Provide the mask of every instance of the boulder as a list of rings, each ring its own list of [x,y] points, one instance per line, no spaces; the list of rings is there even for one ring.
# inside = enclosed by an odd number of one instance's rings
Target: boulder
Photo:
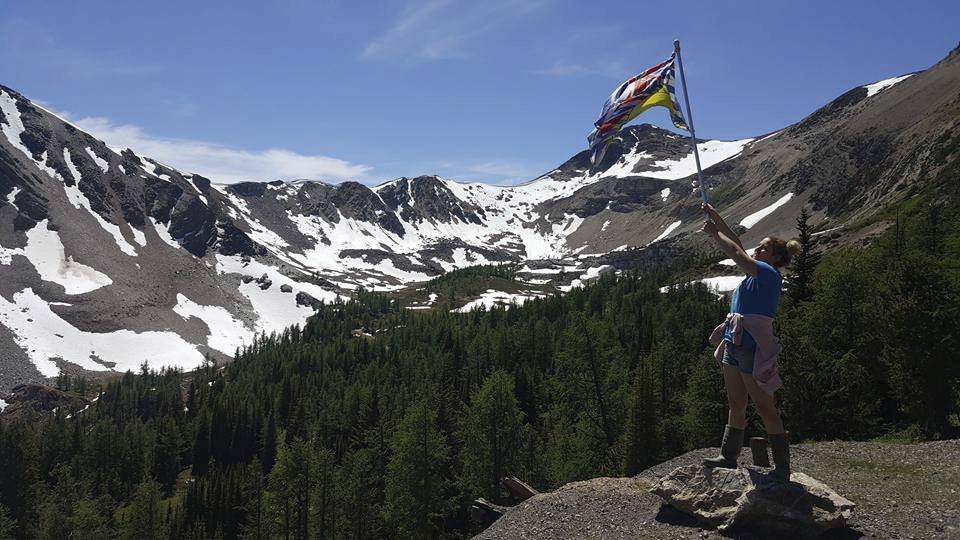
[[[287,284],[283,284],[280,288],[281,292],[287,293],[291,293],[293,290],[291,285]]]
[[[855,505],[821,482],[803,473],[793,473],[790,482],[780,482],[758,468],[743,468],[733,469],[711,468],[700,465],[688,465],[676,469],[659,480],[650,490],[670,506],[724,533],[736,530],[763,535],[797,537],[814,537],[831,529],[845,526]]]
[[[318,300],[312,296],[304,292],[298,292],[296,295],[296,301],[298,306],[307,306],[313,308],[314,310],[318,309],[322,306],[322,302]]]

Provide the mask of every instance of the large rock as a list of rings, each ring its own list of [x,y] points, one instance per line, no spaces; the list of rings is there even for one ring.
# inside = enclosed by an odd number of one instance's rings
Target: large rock
[[[662,498],[664,502],[710,526],[716,527],[722,532],[737,530],[769,535],[806,536],[817,536],[830,529],[845,526],[855,505],[821,482],[803,473],[793,473],[789,483],[779,482],[758,469],[750,468],[726,469],[705,467],[701,465],[688,465],[676,469],[661,479],[650,491]]]

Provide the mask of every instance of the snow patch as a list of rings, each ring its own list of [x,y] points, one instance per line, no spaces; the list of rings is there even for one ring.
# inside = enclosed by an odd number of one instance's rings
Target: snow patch
[[[205,323],[210,331],[207,340],[208,346],[229,356],[233,355],[237,347],[245,344],[252,334],[252,330],[246,328],[242,322],[231,315],[225,308],[218,306],[197,304],[182,294],[177,293],[177,303],[172,310],[186,320],[192,317],[196,317]]]
[[[644,151],[633,151],[629,154],[625,154],[614,164],[602,173],[602,176],[611,176],[619,178],[624,178],[633,176],[646,175],[643,173],[637,173],[633,172],[637,162],[641,160],[652,156]]]
[[[719,141],[713,140],[697,144],[702,169],[706,169],[725,160],[735,157],[740,154],[745,146],[755,139],[750,138],[736,141]],[[663,160],[652,163],[651,170],[634,173],[636,175],[653,178],[672,180],[680,180],[696,173],[696,166],[695,157],[692,152],[678,160]]]
[[[772,213],[781,206],[788,202],[792,198],[793,194],[792,192],[785,195],[772,204],[742,219],[740,225],[748,229],[755,225],[764,218]]]
[[[20,136],[25,130],[20,113],[17,107],[15,98],[0,89],[0,109],[6,119],[6,123],[0,123],[0,129],[13,147],[19,150],[29,159],[33,161],[32,153],[28,150],[22,142]]]
[[[62,359],[76,364],[82,368],[95,371],[106,371],[112,369],[99,362],[114,363],[113,370],[121,372],[129,369],[136,371],[145,360],[152,366],[169,366],[191,369],[203,362],[203,356],[192,346],[175,333],[151,331],[139,333],[123,330],[105,333],[84,332],[78,329],[52,311],[47,303],[29,288],[13,294],[13,303],[0,296],[0,322],[14,333],[14,339],[44,376],[56,376],[59,371],[55,359]]]
[[[47,220],[43,220],[26,233],[28,241],[21,254],[28,258],[43,280],[57,283],[63,286],[67,294],[74,295],[92,291],[112,283],[110,278],[94,269],[73,260],[72,256],[65,256],[64,247],[57,232],[47,229]]]
[[[134,241],[142,247],[146,247],[146,238],[144,233],[130,224],[130,228],[134,237]]]
[[[699,280],[712,290],[719,292],[728,292],[736,289],[743,280],[745,276],[718,276],[716,277],[710,277]]]
[[[678,227],[681,225],[681,221],[679,220],[672,223],[657,237],[647,244],[648,245],[655,243],[665,238],[670,234]]]
[[[842,226],[837,226],[839,227],[836,227],[817,232],[811,234],[811,236],[817,236],[825,234],[834,231],[838,230],[842,228]]]
[[[238,287],[239,292],[249,300],[258,319],[255,324],[257,332],[278,332],[294,324],[302,324],[314,311],[311,307],[296,305],[296,292],[302,291],[321,301],[331,302],[340,296],[313,283],[297,282],[282,274],[275,268],[253,260],[244,264],[239,256],[227,256],[216,254],[216,271],[220,274],[239,274],[258,278],[264,274],[273,282],[268,289],[263,290],[255,280],[248,283],[241,283]],[[294,290],[290,293],[285,293],[280,290],[282,285],[288,285]]]
[[[605,270],[611,266],[609,265],[603,265],[601,266],[587,269],[579,278],[573,280],[569,285],[557,287],[562,291],[568,292],[574,288],[583,286],[588,281],[597,278]]]
[[[512,294],[492,289],[488,289],[478,298],[469,302],[463,306],[459,308],[452,309],[451,312],[460,313],[466,313],[483,305],[487,310],[496,305],[510,306],[511,305],[521,305],[527,301],[536,298],[544,296],[538,293],[533,293],[525,295],[519,294]]]
[[[699,283],[703,283],[711,290],[718,293],[724,293],[736,289],[743,280],[745,276],[718,276],[705,278],[689,282],[689,284]],[[660,288],[660,293],[667,293],[673,286],[665,286]]]
[[[98,155],[89,147],[85,147],[85,150],[87,153],[94,161],[102,171],[104,173],[108,172],[109,168],[109,163]]]
[[[21,190],[19,186],[14,186],[11,192],[7,194],[6,199],[9,204],[17,209],[15,202],[16,197]]]
[[[180,249],[181,247],[180,243],[172,237],[166,225],[158,222],[153,218],[149,216],[149,220],[153,225],[155,230],[162,241],[175,249]]]
[[[725,266],[735,266],[736,264],[733,259],[724,259],[718,262],[717,264]],[[748,254],[751,258],[755,251],[755,248],[750,248],[744,251]]]
[[[870,97],[912,76],[914,74],[909,74],[880,81],[871,84],[862,87],[867,89],[867,97]]]
[[[668,186],[667,188],[663,188],[660,193],[661,199],[665,202],[668,198],[670,194],[671,190]]]

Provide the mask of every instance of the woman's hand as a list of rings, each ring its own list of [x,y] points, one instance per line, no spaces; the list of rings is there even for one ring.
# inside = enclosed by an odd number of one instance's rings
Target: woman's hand
[[[707,203],[701,203],[701,208],[710,219],[712,221],[716,221],[719,216],[718,212],[711,205]]]
[[[712,237],[716,237],[719,234],[717,226],[713,221],[708,219],[704,223],[702,230],[706,233]]]

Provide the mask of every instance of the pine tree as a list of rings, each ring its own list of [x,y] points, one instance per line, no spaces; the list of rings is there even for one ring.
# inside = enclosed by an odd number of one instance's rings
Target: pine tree
[[[39,525],[41,537],[49,538],[64,538],[70,535],[70,523],[72,519],[77,490],[69,467],[61,464],[51,473],[55,480],[53,488],[49,490],[47,500],[41,505]]]
[[[280,443],[277,455],[277,461],[269,477],[269,489],[273,503],[271,510],[272,520],[279,534],[299,538],[310,538],[310,509],[316,464],[308,442],[301,439],[293,439],[290,444],[283,443],[283,437],[279,437]]]
[[[204,476],[209,469],[210,455],[210,421],[208,416],[205,414],[197,419],[198,426],[194,440],[192,464],[192,469],[191,474],[194,476]]]
[[[685,449],[691,449],[714,446],[718,445],[718,438],[723,431],[727,418],[727,406],[722,375],[711,350],[698,358],[689,373],[689,381],[682,395],[683,411],[681,421],[685,435]]]
[[[153,480],[147,480],[138,485],[133,499],[125,517],[122,537],[131,539],[146,540],[158,539],[163,537],[163,523],[160,506],[161,498],[161,485]]]
[[[408,409],[391,442],[393,456],[389,463],[386,481],[386,500],[385,511],[387,518],[396,528],[401,537],[412,538],[429,538],[437,536],[440,530],[443,518],[451,508],[451,484],[447,475],[449,470],[450,450],[443,433],[437,427],[437,411],[425,399],[421,399]]]
[[[268,420],[264,428],[263,442],[263,446],[261,450],[261,466],[263,474],[269,474],[273,467],[276,461],[277,451],[277,425],[275,413],[271,410]]]
[[[241,530],[241,536],[245,538],[269,538],[270,523],[267,514],[266,479],[259,464],[255,462],[246,467],[242,486],[244,503],[243,509],[246,517]]]
[[[311,501],[313,501],[310,518],[311,522],[311,529],[316,537],[323,538],[335,538],[333,527],[335,503],[335,455],[329,448],[321,448],[313,453],[314,472],[313,476],[314,480],[312,488],[313,492]]]
[[[76,503],[70,525],[71,532],[68,538],[74,538],[80,540],[97,540],[111,537],[111,531],[108,518],[103,515],[97,501],[88,499],[83,499]],[[5,538],[1,533],[0,538]]]
[[[180,472],[181,438],[180,430],[170,417],[156,419],[157,440],[154,451],[153,468],[153,477],[159,481],[165,493],[170,494],[177,477]]]
[[[461,433],[462,445],[461,457],[463,468],[461,481],[464,487],[475,496],[483,496],[496,501],[501,500],[500,491],[501,478],[508,475],[520,475],[516,469],[523,438],[523,418],[514,395],[512,378],[500,370],[491,373],[471,398],[471,402],[465,412],[464,425]]]
[[[650,358],[643,358],[636,373],[633,394],[631,398],[630,413],[626,433],[626,460],[624,466],[624,475],[633,476],[653,464],[655,456],[660,449],[657,430],[659,420],[657,398],[652,372],[648,369]]]
[[[787,280],[787,286],[788,294],[794,302],[803,302],[808,301],[812,298],[814,293],[812,287],[816,267],[820,259],[820,255],[816,249],[816,243],[812,235],[812,228],[809,223],[810,216],[805,206],[803,207],[797,221],[798,239],[801,245],[801,250],[793,260],[790,274]]]
[[[339,508],[336,527],[337,536],[357,538],[371,538],[388,536],[382,529],[382,493],[379,486],[377,455],[372,449],[364,448],[345,454],[336,475],[337,493]]]

